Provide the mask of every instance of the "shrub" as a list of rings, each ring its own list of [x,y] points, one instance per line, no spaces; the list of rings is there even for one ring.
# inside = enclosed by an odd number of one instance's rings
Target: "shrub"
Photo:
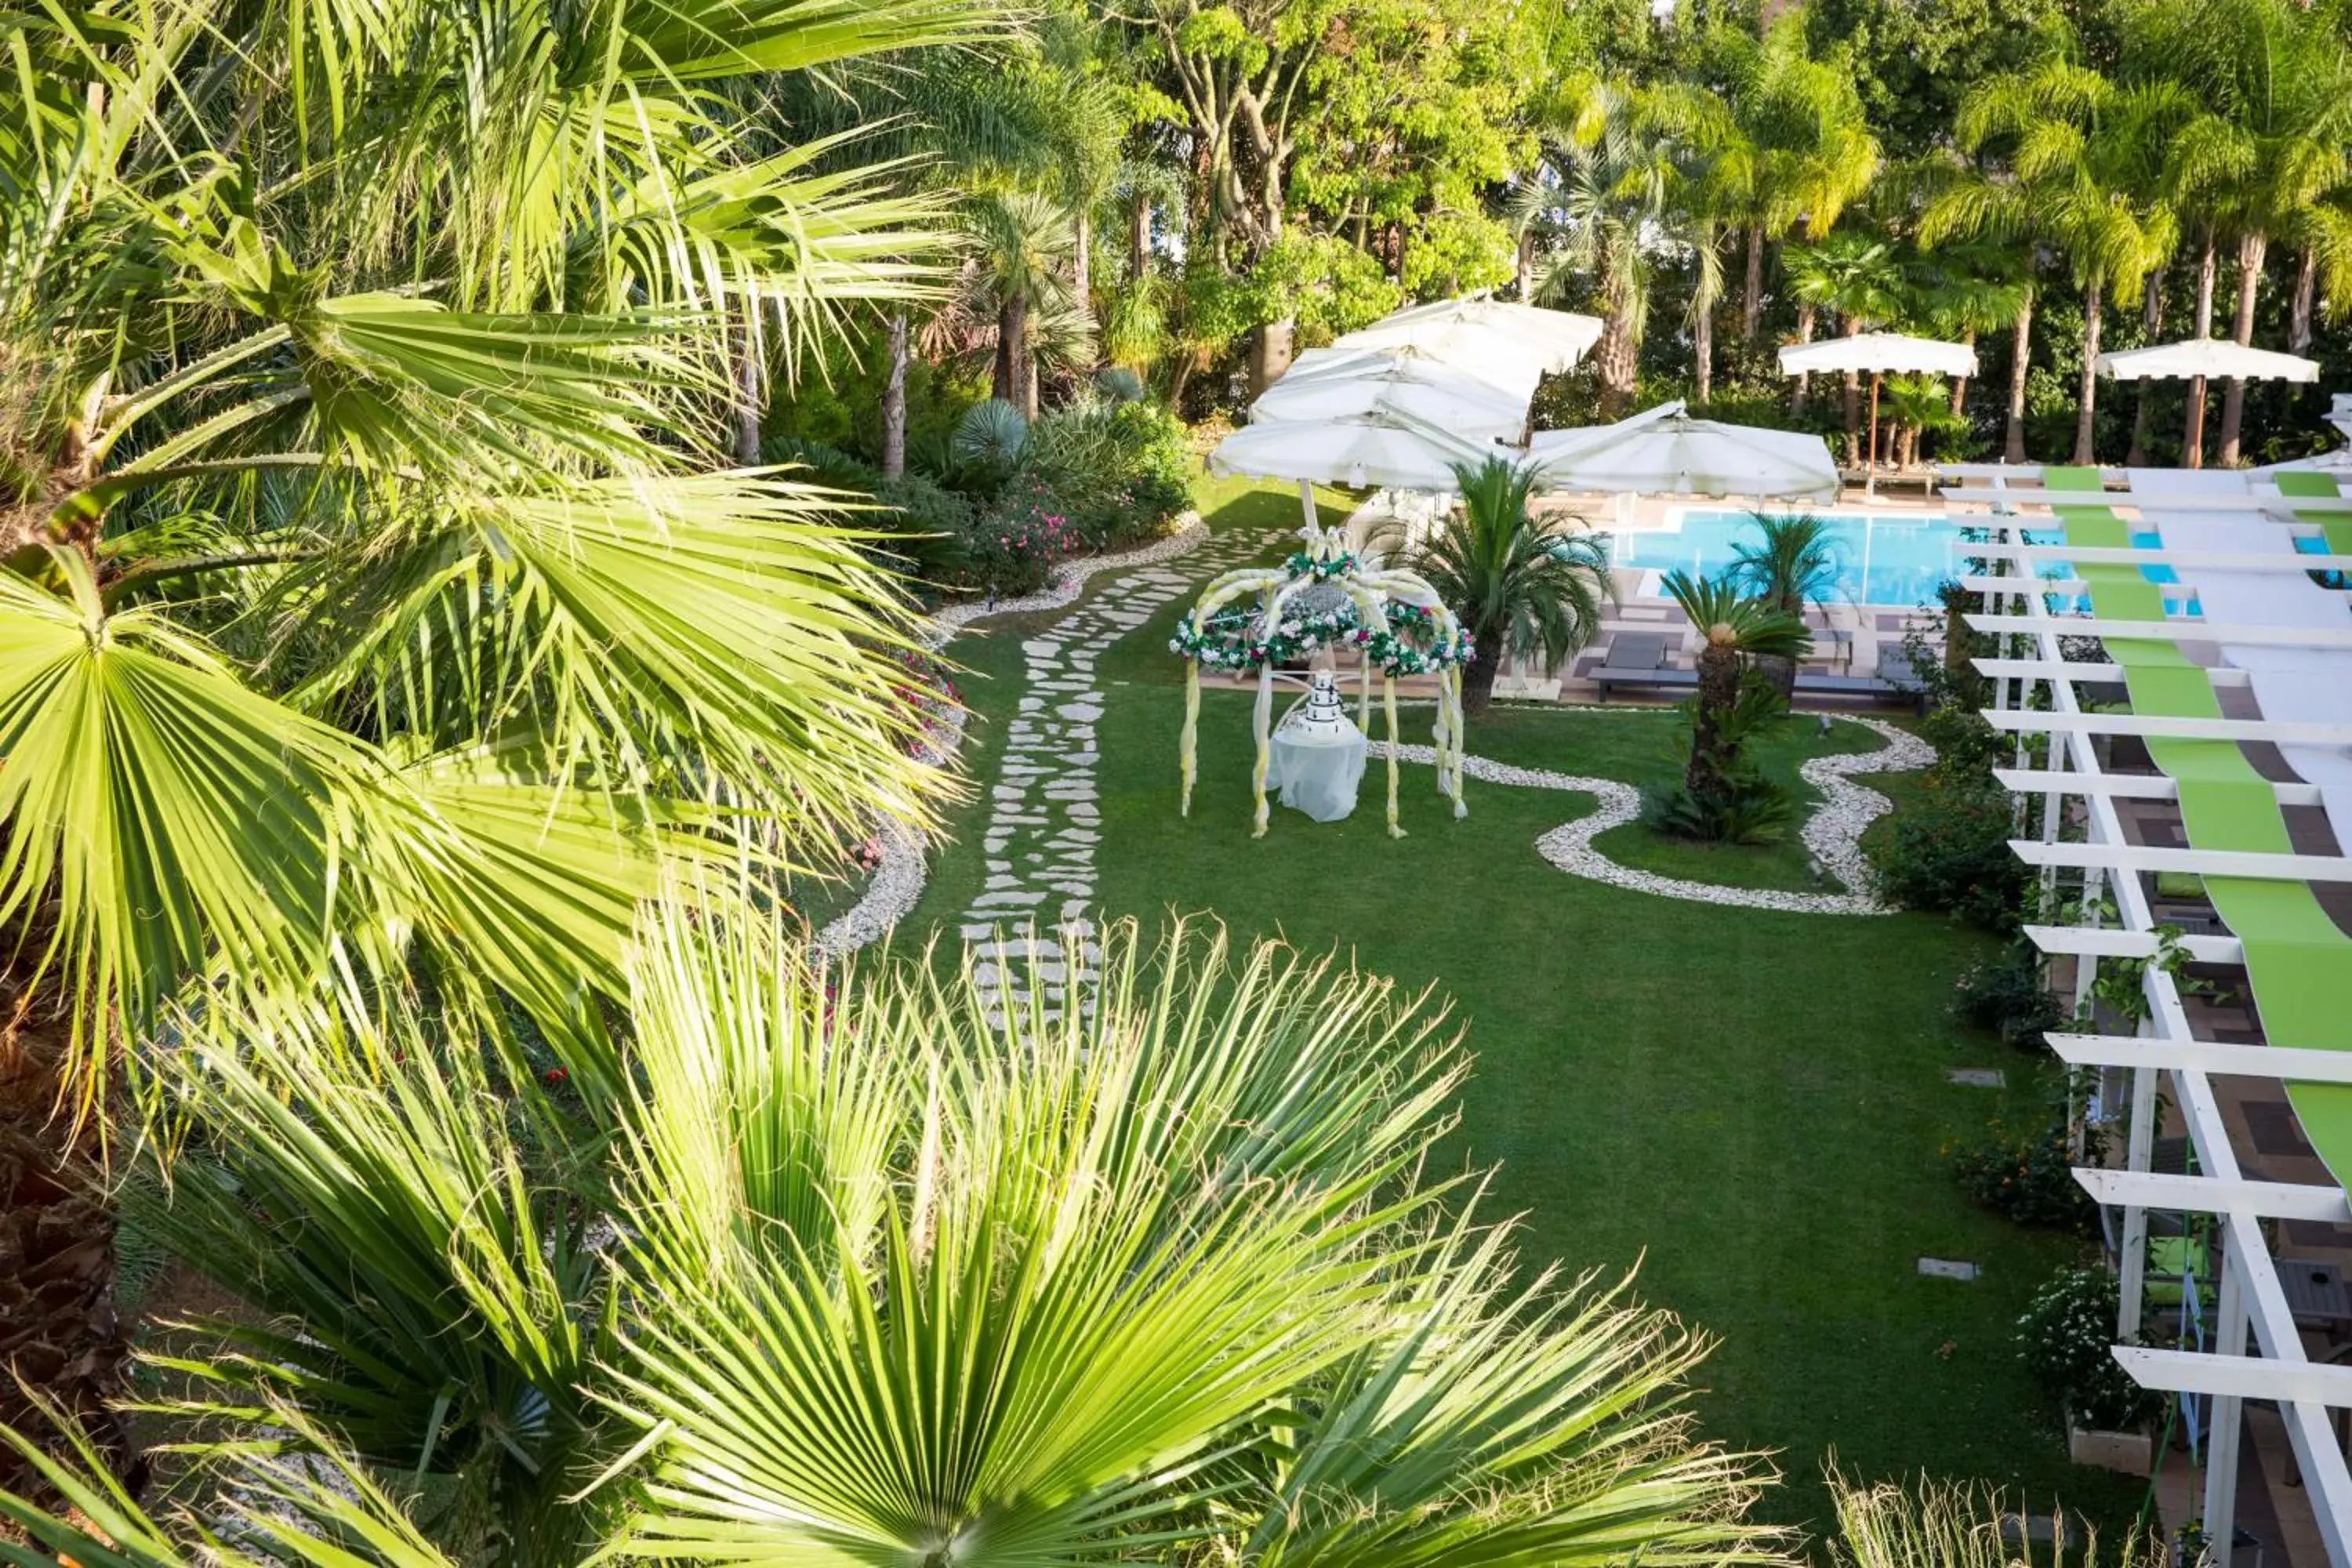
[[[2045,984],[2042,958],[2030,944],[2020,942],[1972,965],[1958,979],[1951,1009],[1954,1016],[1964,1025],[1997,1034],[2007,1045],[2032,1051],[2042,1045],[2042,1035],[2066,1023],[2067,1013]]]
[[[1189,502],[1189,453],[1184,427],[1164,406],[1146,401],[1116,402],[1088,397],[1040,419],[1029,433],[1023,463],[1024,474],[1047,492],[1054,506],[1091,548],[1113,549],[1162,533],[1169,520]]]
[[[2077,1154],[2074,1141],[2075,1128],[2061,1104],[2042,1127],[2020,1136],[1996,1119],[1983,1139],[1950,1151],[1955,1174],[1973,1203],[2021,1225],[2088,1235],[2096,1225],[2096,1205],[2072,1176],[2074,1165],[2096,1159],[2097,1132],[2085,1134],[2093,1146]]]
[[[2039,1289],[2017,1321],[2017,1342],[2024,1365],[2051,1398],[2082,1426],[2127,1432],[2146,1426],[2161,1411],[2161,1396],[2137,1384],[2112,1357],[2119,1305],[2119,1288],[2115,1277],[2103,1268],[2071,1268],[2055,1275]]]
[[[1757,845],[1777,842],[1784,837],[1793,810],[1790,793],[1780,784],[1745,767],[1726,777],[1721,794],[1702,799],[1680,783],[1643,792],[1643,819],[1656,831],[1671,837],[1723,844]]]
[[[1052,510],[1051,500],[1041,489],[1024,487],[981,515],[969,537],[966,552],[966,579],[970,584],[999,596],[1015,596],[1042,589],[1055,565],[1086,547],[1064,514]]]
[[[974,510],[966,499],[924,477],[909,473],[894,481],[877,481],[873,490],[877,500],[891,510],[882,515],[882,526],[894,536],[888,547],[901,569],[927,582],[940,585],[958,582],[967,574],[975,524]]]
[[[1885,895],[1908,908],[1941,911],[1986,930],[2007,933],[2019,925],[2031,872],[2009,847],[2013,820],[2011,796],[1993,781],[1948,777],[1938,773],[1928,775],[1919,797],[1895,818],[1877,858],[1877,869]]]

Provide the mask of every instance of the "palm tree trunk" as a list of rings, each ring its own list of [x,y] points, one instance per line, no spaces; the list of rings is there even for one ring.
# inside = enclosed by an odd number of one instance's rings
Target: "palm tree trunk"
[[[1957,417],[1965,412],[1966,394],[1970,378],[1966,375],[1954,376],[1949,405],[1950,413]],[[1972,329],[1963,334],[1963,342],[1972,350],[1976,347],[1978,333]]]
[[[1811,342],[1816,323],[1816,308],[1811,304],[1801,304],[1798,312],[1798,341],[1801,344]],[[1791,411],[1800,412],[1804,408],[1810,387],[1810,373],[1801,373],[1791,397]]]
[[[1040,409],[1040,372],[1038,360],[1034,354],[1028,354],[1024,356],[1021,407],[1024,419],[1034,422],[1037,418]]]
[[[1635,389],[1637,363],[1630,321],[1624,309],[1615,309],[1607,312],[1603,332],[1593,357],[1600,382],[1600,411],[1604,421],[1619,418]]]
[[[2025,460],[2025,406],[2031,349],[2031,332],[2034,301],[2032,284],[2029,281],[2023,290],[2013,331],[2013,347],[2005,436],[2004,461],[2022,464]]]
[[[1524,232],[1517,238],[1515,248],[1515,286],[1518,301],[1524,304],[1532,304],[1535,286],[1534,269],[1535,253],[1535,238],[1532,232]]]
[[[908,322],[904,311],[897,311],[889,318],[887,341],[887,368],[881,405],[882,442],[880,470],[885,480],[896,480],[903,476],[905,464],[906,413],[906,384],[908,363]]]
[[[1263,324],[1253,337],[1248,360],[1248,378],[1251,395],[1255,397],[1262,394],[1286,372],[1292,360],[1297,321],[1295,317]]]
[[[2195,310],[2195,336],[2200,339],[2210,337],[2217,268],[2216,244],[2210,227],[2205,234],[2200,258]],[[2202,376],[2190,378],[2184,436],[2183,465],[2191,469],[2202,468],[2207,381]]]
[[[2137,403],[2131,445],[2126,460],[2128,467],[2145,466],[2146,461],[2145,447],[2152,391],[2150,384],[2144,380],[2140,384]],[[2151,270],[2144,284],[2143,300],[2143,327],[2147,342],[2154,342],[2161,326],[2163,295],[2160,271]]]
[[[996,352],[992,380],[992,395],[999,400],[1020,407],[1025,395],[1025,321],[1027,304],[1025,295],[1016,290],[1004,299],[1000,307]]]
[[[2095,268],[2085,288],[2085,316],[2076,437],[2073,462],[2086,467],[2094,462],[2095,434],[2095,361],[2097,356],[2102,319],[2104,279]]]
[[[1744,342],[1753,343],[1760,331],[1765,237],[1761,225],[1750,225],[1748,231],[1742,313],[1742,338]]]
[[[2240,243],[2239,289],[2232,338],[2242,346],[2251,345],[2255,305],[2266,245],[2266,235],[2255,233],[2242,237]],[[2245,384],[2242,378],[2230,378],[2225,386],[2219,458],[2221,467],[2234,467],[2239,461]]]
[[[1483,713],[1489,705],[1505,656],[1501,637],[1477,639],[1477,657],[1461,668],[1461,700],[1465,719],[1474,718]]]
[[[2289,353],[2305,354],[2311,344],[2314,333],[2314,311],[2315,301],[2315,252],[2307,246],[2300,254],[2290,312],[2289,335]]]
[[[736,360],[733,458],[738,466],[751,467],[759,461],[762,419],[761,369],[756,335],[747,328],[737,339]]]
[[[1694,797],[1709,798],[1717,794],[1724,771],[1719,726],[1720,717],[1738,702],[1739,685],[1739,658],[1730,645],[1708,641],[1703,646],[1696,665],[1698,679],[1690,757],[1685,768],[1685,787]],[[1704,637],[1709,628],[1699,628]]]
[[[1084,203],[1079,203],[1073,216],[1074,232],[1074,250],[1072,261],[1073,292],[1084,322],[1091,328],[1095,322],[1091,291],[1091,215]]]
[[[1150,200],[1139,193],[1130,212],[1129,240],[1129,271],[1130,283],[1139,283],[1148,275],[1152,211]]]
[[[1710,401],[1712,387],[1712,311],[1711,308],[1696,310],[1693,322],[1696,401],[1703,405]]]
[[[1861,462],[1860,438],[1860,384],[1858,373],[1847,372],[1843,377],[1843,407],[1845,432],[1845,466],[1852,468]],[[1844,324],[1844,336],[1853,337],[1860,335],[1864,324],[1858,317],[1848,316]]]
[[[1176,355],[1168,393],[1169,407],[1181,413],[1183,395],[1191,378],[1201,366],[1204,351],[1196,348],[1187,350]]]

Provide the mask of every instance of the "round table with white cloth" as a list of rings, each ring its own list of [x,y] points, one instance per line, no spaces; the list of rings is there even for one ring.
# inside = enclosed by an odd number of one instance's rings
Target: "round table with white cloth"
[[[1281,805],[1301,811],[1317,822],[1343,820],[1355,809],[1360,784],[1366,766],[1369,742],[1354,723],[1342,721],[1345,727],[1331,731],[1292,724],[1276,731],[1270,741],[1267,785],[1278,785]]]

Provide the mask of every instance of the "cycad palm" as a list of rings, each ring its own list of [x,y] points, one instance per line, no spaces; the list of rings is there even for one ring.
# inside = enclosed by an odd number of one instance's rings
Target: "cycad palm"
[[[1537,470],[1492,457],[1480,465],[1458,464],[1454,468],[1462,507],[1412,552],[1412,563],[1457,616],[1478,653],[1464,672],[1463,700],[1465,716],[1485,711],[1504,658],[1540,653],[1548,666],[1559,668],[1596,636],[1610,587],[1608,536],[1585,531],[1562,513],[1538,518],[1529,505],[1539,486]]]
[[[1768,1542],[1739,1519],[1751,1485],[1740,1459],[1694,1441],[1680,1401],[1701,1342],[1612,1292],[1513,1282],[1507,1236],[1452,1207],[1456,1184],[1419,1180],[1465,1068],[1438,1013],[1373,979],[1264,944],[1239,959],[1198,929],[1146,955],[1129,927],[1108,932],[1097,1008],[995,1027],[973,979],[908,963],[826,986],[763,934],[692,907],[657,911],[630,964],[639,1084],[576,1131],[527,1082],[483,1076],[501,1046],[399,1013],[387,1027],[322,1016],[257,1054],[220,1031],[199,1031],[173,1069],[198,1142],[256,1119],[271,1135],[218,1141],[224,1171],[182,1177],[270,1195],[254,1205],[193,1193],[173,1224],[173,1248],[293,1331],[248,1361],[220,1355],[191,1363],[230,1404],[209,1461],[236,1475],[247,1421],[310,1433],[362,1475],[431,1473],[479,1504],[407,1521],[386,1494],[289,1498],[287,1540],[372,1517],[377,1562],[582,1562],[600,1547],[618,1557],[1110,1563],[1191,1546],[1244,1563],[1758,1562]],[[191,1533],[121,1519],[157,1565],[195,1561]],[[0,1500],[47,1544],[84,1556],[78,1526]],[[199,1521],[225,1501],[199,1486],[185,1500]]]
[[[1725,797],[1739,763],[1739,733],[1732,719],[1742,700],[1742,680],[1752,662],[1775,658],[1793,664],[1808,654],[1811,639],[1798,614],[1746,593],[1727,577],[1698,579],[1678,569],[1664,575],[1663,585],[1701,636],[1697,665],[1698,687],[1693,706],[1694,731],[1684,780],[1685,791],[1702,802]]]

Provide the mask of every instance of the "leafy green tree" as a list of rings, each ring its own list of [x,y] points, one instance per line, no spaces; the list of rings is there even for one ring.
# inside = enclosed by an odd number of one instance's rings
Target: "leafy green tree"
[[[58,1517],[1,1494],[0,1508],[47,1548],[95,1563],[94,1529],[146,1564],[332,1560],[335,1540],[383,1564],[575,1564],[614,1557],[1121,1562],[1173,1552],[1260,1564],[1646,1561],[1683,1568],[1777,1562],[1772,1536],[1742,1518],[1755,1488],[1746,1459],[1699,1441],[1680,1405],[1705,1342],[1612,1289],[1517,1277],[1509,1228],[1477,1217],[1459,1180],[1423,1177],[1467,1066],[1440,1012],[1345,965],[1181,925],[1152,953],[1126,924],[1106,932],[1097,1008],[996,1028],[971,966],[945,980],[928,963],[883,964],[827,983],[768,932],[692,900],[654,910],[629,957],[635,1080],[610,1097],[579,1096],[507,1068],[519,1045],[408,1004],[363,1016],[323,1004],[257,1042],[219,1016],[194,1024],[164,1083],[189,1134],[166,1234],[172,1250],[258,1309],[198,1333],[181,1414],[202,1424],[192,1474],[153,1515],[69,1464],[50,1467],[88,1517]],[[291,1430],[326,1456],[319,1486],[266,1440]],[[210,1549],[258,1513],[270,1521],[252,1544]]]
[[[981,194],[967,205],[973,249],[971,282],[974,297],[995,321],[992,395],[1034,419],[1038,412],[1037,369],[1031,340],[1034,323],[1044,318],[1056,318],[1076,309],[1068,269],[1077,237],[1070,212],[1048,196],[1034,191],[1013,189]]]
[[[1587,531],[1561,513],[1536,515],[1529,505],[1539,486],[1537,469],[1492,457],[1480,465],[1460,464],[1454,468],[1462,507],[1410,552],[1410,562],[1456,614],[1478,653],[1463,672],[1463,702],[1465,717],[1485,711],[1504,658],[1540,653],[1548,667],[1559,668],[1596,637],[1611,589],[1608,535]]]

